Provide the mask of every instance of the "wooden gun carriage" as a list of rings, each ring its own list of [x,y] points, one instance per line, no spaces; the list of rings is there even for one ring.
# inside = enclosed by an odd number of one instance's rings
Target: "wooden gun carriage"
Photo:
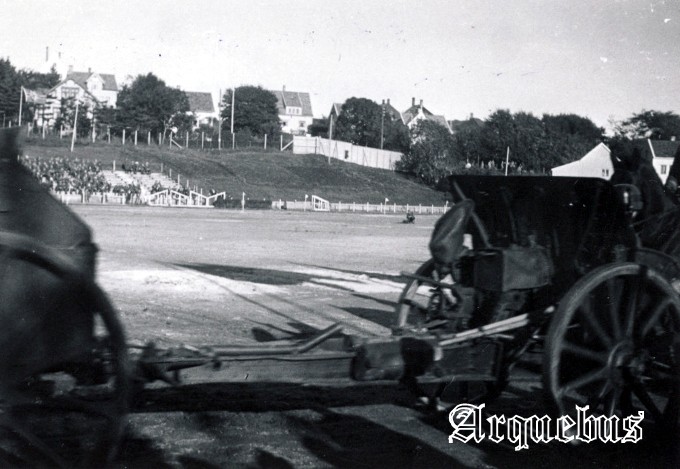
[[[182,370],[201,366],[220,371],[217,381],[229,376],[296,381],[323,379],[402,382],[418,393],[425,384],[436,384],[435,398],[455,383],[483,383],[483,400],[496,396],[513,376],[513,366],[529,348],[542,349],[545,390],[556,412],[569,414],[577,403],[606,414],[625,414],[644,409],[652,420],[665,427],[677,425],[680,390],[680,300],[677,293],[680,265],[675,258],[640,246],[625,198],[627,193],[602,180],[535,177],[450,177],[451,192],[458,203],[437,222],[430,246],[433,257],[411,275],[398,301],[393,336],[368,338],[345,335],[339,323],[306,340],[283,346],[187,346],[170,349],[126,346],[123,329],[109,301],[94,281],[95,249],[88,227],[65,207],[57,203],[17,162],[16,130],[0,132],[0,230],[1,280],[0,328],[3,352],[0,362],[0,461],[5,465],[101,466],[111,461],[122,436],[131,388],[160,379],[172,384],[181,384]]]

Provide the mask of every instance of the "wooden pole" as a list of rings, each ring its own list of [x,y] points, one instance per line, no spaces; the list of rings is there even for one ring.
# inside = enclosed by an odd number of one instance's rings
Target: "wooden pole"
[[[280,138],[280,151],[283,151],[283,137],[281,133]]]
[[[135,130],[134,137],[134,145],[137,146],[138,140],[138,130]]]
[[[232,149],[235,149],[235,135],[232,131]]]
[[[147,145],[150,146],[151,144],[151,138],[150,131],[148,131],[147,134]]]
[[[201,132],[201,148],[203,151],[204,147],[204,144],[205,132]]]
[[[19,128],[21,126],[22,118],[22,112],[23,94],[23,86],[20,86],[20,100],[19,115],[18,124]]]
[[[265,134],[264,137],[264,150],[268,149],[267,148],[267,134]]]
[[[506,156],[505,177],[506,176],[508,175],[509,157],[510,149],[508,145],[507,149]]]
[[[185,148],[188,148],[189,144],[189,137],[188,130],[185,134]]]
[[[230,130],[233,136],[234,132],[234,117],[235,97],[235,88],[232,88],[232,93],[231,112],[231,123],[230,121],[231,126]]]
[[[77,130],[77,122],[79,107],[79,103],[80,102],[76,101],[76,107],[74,120],[72,138],[70,151],[73,152],[74,148],[74,146]]]

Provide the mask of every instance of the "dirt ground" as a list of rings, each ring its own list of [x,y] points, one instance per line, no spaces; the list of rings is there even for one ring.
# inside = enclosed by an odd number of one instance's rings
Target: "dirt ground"
[[[346,333],[367,336],[389,336],[394,307],[405,281],[400,272],[412,272],[428,258],[427,244],[436,217],[418,216],[414,225],[401,223],[403,216],[328,213],[74,206],[74,210],[90,225],[99,248],[98,281],[119,310],[131,345],[154,340],[159,346],[274,343],[300,338],[339,322]],[[161,383],[145,389],[129,418],[129,430],[118,462],[121,467],[246,468],[339,467],[673,467],[673,462],[650,437],[637,444],[584,445],[574,448],[554,443],[518,452],[509,444],[447,442],[451,429],[446,414],[429,414],[413,408],[411,395],[397,385],[294,381],[283,367],[267,379],[249,380],[247,375],[235,381],[226,371],[199,370],[186,374],[186,384],[176,389]],[[532,369],[518,371],[521,381],[513,382],[498,400],[487,404],[488,412],[506,415],[544,413],[541,403],[540,376]]]

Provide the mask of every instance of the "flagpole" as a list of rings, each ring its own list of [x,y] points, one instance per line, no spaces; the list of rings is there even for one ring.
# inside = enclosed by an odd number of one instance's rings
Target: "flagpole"
[[[509,157],[510,150],[508,145],[507,149],[506,156],[505,177],[506,176],[508,175]]]
[[[21,126],[22,118],[22,110],[23,96],[24,92],[23,90],[23,86],[20,86],[20,99],[19,116],[18,123],[19,127]]]
[[[71,147],[70,151],[73,152],[77,129],[77,122],[79,105],[79,101],[76,101],[75,117],[74,118],[73,129]]]

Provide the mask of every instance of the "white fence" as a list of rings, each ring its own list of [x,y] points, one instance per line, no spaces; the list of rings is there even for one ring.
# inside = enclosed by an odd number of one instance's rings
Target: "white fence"
[[[417,215],[422,214],[431,214],[440,215],[446,212],[450,208],[447,204],[443,206],[429,205],[420,204],[412,205],[356,203],[337,202],[329,204],[329,211],[334,212],[366,213],[387,214],[394,214],[401,213],[405,214],[409,211]],[[314,204],[310,201],[287,201],[280,200],[272,202],[272,208],[277,209],[303,211],[314,211]]]
[[[49,191],[58,200],[66,205],[71,204],[114,204],[119,205],[126,204],[126,196],[112,193],[99,193],[83,194]]]
[[[294,136],[293,143],[293,154],[318,154],[343,161],[358,164],[364,166],[391,170],[395,169],[396,162],[401,159],[402,153],[391,151],[359,146],[346,142],[326,139],[318,137]]]
[[[225,191],[211,196],[206,196],[191,190],[188,196],[172,189],[166,189],[150,195],[145,200],[150,206],[171,206],[196,207],[213,208],[213,205],[219,197],[226,197]]]

